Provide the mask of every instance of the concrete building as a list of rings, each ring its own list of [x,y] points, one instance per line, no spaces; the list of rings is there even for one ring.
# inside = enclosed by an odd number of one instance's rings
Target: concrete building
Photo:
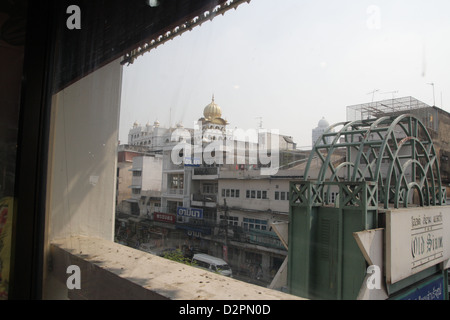
[[[232,267],[235,275],[267,286],[287,255],[286,249],[272,228],[270,223],[288,220],[288,197],[289,181],[299,176],[302,168],[297,165],[306,159],[307,153],[295,150],[296,145],[292,138],[263,128],[245,130],[228,128],[229,122],[222,117],[222,110],[213,97],[211,102],[206,105],[196,127],[192,129],[181,126],[165,131],[156,126],[143,128],[135,124],[129,134],[129,144],[161,153],[160,190],[156,185],[144,187],[147,179],[157,181],[155,170],[152,177],[146,177],[145,165],[147,157],[136,157],[133,162],[132,196],[130,201],[135,213],[140,212],[141,224],[151,224],[146,229],[154,231],[140,236],[140,241],[134,237],[130,245],[141,246],[145,241],[145,250],[156,253],[171,247],[189,248],[193,252],[204,252],[226,259]],[[164,133],[157,151],[156,144],[151,145],[155,132]],[[274,174],[261,174],[262,170],[276,164]],[[156,239],[155,234],[164,235],[164,240]],[[262,163],[264,155],[272,163]],[[159,192],[160,205],[156,200]]]
[[[141,156],[142,153],[126,150],[124,146],[120,146],[118,153],[117,169],[116,194],[116,208],[120,210],[120,205],[127,199],[131,198],[131,190],[129,187],[132,182],[132,174],[131,170],[133,163],[133,158],[137,156]]]
[[[159,198],[156,205],[160,204],[161,181],[162,167],[162,156],[153,152],[149,152],[147,147],[134,145],[121,145],[118,152],[116,192],[116,211],[120,213],[131,214],[135,216],[145,215],[147,211],[147,201],[145,201],[148,197]],[[138,205],[140,200],[143,205]]]
[[[272,228],[271,223],[278,221],[287,221],[289,212],[288,187],[290,180],[299,177],[301,170],[294,166],[306,158],[306,153],[295,150],[296,145],[291,137],[260,128],[253,130],[228,130],[228,122],[222,118],[222,108],[213,100],[204,108],[203,117],[199,119],[199,127],[194,132],[193,143],[202,149],[202,154],[194,154],[194,161],[176,164],[171,160],[173,150],[172,146],[167,146],[163,153],[163,163],[162,212],[176,217],[175,229],[180,230],[176,236],[188,247],[197,252],[204,252],[223,258],[229,262],[235,275],[260,284],[268,285],[287,255],[286,249]],[[261,171],[265,166],[261,161],[261,149],[275,157],[270,159],[277,164],[276,174],[262,175]],[[215,146],[212,152],[216,152],[212,162],[207,163],[210,145]],[[189,150],[179,147],[184,151]]]
[[[129,187],[132,191],[132,195],[130,199],[126,200],[130,203],[132,209],[130,214],[142,216],[150,215],[150,207],[154,210],[155,204],[160,203],[159,198],[160,198],[162,177],[162,155],[146,155],[133,158],[133,165],[131,169],[132,177],[131,185]]]
[[[148,122],[145,126],[140,125],[137,121],[133,124],[133,126],[130,130],[128,136],[128,145],[146,146],[153,150],[156,149],[160,149],[167,143],[170,136],[170,129],[161,127],[159,122],[157,119],[151,126]]]
[[[267,176],[256,174],[257,170],[237,170],[231,166],[225,166],[220,169],[219,179],[218,210],[219,225],[225,226],[226,237],[222,239],[223,246],[227,249],[229,263],[236,268],[237,274],[241,274],[266,284],[270,283],[287,255],[287,251],[280,239],[272,228],[272,223],[288,222],[289,208],[289,182],[300,178],[303,172],[295,168],[280,170],[275,175]]]

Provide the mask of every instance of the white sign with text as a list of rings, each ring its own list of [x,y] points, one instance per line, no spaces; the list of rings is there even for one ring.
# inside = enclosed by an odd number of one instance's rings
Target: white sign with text
[[[409,208],[390,210],[386,212],[386,275],[388,283],[394,283],[399,281],[439,263],[447,261],[450,257],[450,206],[437,206],[435,207],[427,207]]]

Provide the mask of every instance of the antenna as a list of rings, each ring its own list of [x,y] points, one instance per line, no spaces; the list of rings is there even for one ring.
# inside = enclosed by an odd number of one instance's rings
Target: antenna
[[[395,97],[395,94],[399,92],[400,91],[392,91],[388,92],[384,92],[380,94],[392,94],[392,99],[396,98]]]
[[[375,89],[374,91],[367,93],[367,95],[372,94],[372,103],[374,100],[375,93],[379,91],[379,89]]]
[[[429,86],[430,84],[433,88],[433,106],[435,106],[436,105],[435,100],[435,94],[434,85],[436,84],[432,83],[428,83]]]

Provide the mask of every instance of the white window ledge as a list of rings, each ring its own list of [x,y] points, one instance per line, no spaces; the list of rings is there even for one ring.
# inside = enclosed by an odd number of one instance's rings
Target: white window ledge
[[[79,236],[52,242],[50,246],[50,256],[49,271],[47,277],[47,292],[55,288],[55,282],[58,289],[47,295],[54,299],[144,299],[191,300],[301,300],[301,298],[281,292],[254,285],[220,275],[163,258],[106,240],[96,238]],[[77,265],[80,269],[80,277],[81,289],[67,289],[66,282],[71,273],[66,272],[69,265]]]

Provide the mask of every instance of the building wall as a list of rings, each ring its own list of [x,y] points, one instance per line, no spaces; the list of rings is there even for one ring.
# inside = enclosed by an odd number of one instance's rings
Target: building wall
[[[450,143],[449,139],[450,125],[450,114],[438,108],[439,124],[438,136],[434,141],[436,151],[439,156],[440,162],[441,179],[443,183],[448,186],[450,185]]]
[[[271,211],[289,213],[289,202],[287,197],[289,189],[289,179],[266,179],[244,180],[236,180],[228,179],[224,180],[220,179],[219,182],[218,204],[223,205],[225,199],[228,206],[231,207],[237,207],[245,209],[261,211]],[[231,196],[231,190],[239,190],[239,198]],[[275,200],[275,192],[278,192],[279,199]],[[230,190],[230,196],[226,196],[228,191],[226,190]],[[247,191],[249,191],[249,198],[247,198]],[[265,191],[266,199],[263,198]],[[223,194],[223,190],[225,190],[225,197]],[[284,196],[280,195],[283,191]],[[281,200],[283,196],[285,200]]]
[[[143,153],[131,151],[125,151],[127,150],[121,151],[119,149],[118,156],[118,162],[132,162],[134,157],[139,156]]]
[[[133,176],[132,180],[131,185],[139,185],[142,190],[146,190],[161,191],[162,175],[162,158],[158,156],[141,156],[133,158],[133,170],[138,172],[142,172],[140,176]]]
[[[132,183],[132,172],[129,170],[133,167],[131,162],[118,162],[117,169],[118,169],[117,184],[117,193],[116,191],[117,206],[127,199],[131,198],[132,193],[131,192],[131,188],[129,187]]]
[[[161,191],[162,175],[162,157],[158,156],[153,157],[144,157],[143,170],[142,190],[157,191]]]

